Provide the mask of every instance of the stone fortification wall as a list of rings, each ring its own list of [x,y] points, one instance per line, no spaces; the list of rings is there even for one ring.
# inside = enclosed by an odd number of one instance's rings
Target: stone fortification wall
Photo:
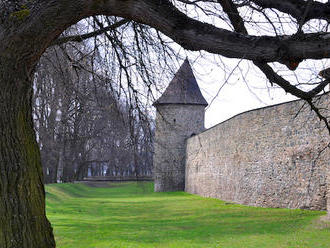
[[[325,149],[326,144],[329,140],[329,135],[322,124],[302,101],[293,101],[240,114],[202,133],[187,140],[186,161],[186,178],[185,191],[192,193],[247,205],[273,207],[319,209],[326,209],[327,203],[327,167],[330,167],[330,149]],[[322,97],[323,106],[330,106],[329,94]],[[330,193],[328,193],[328,206],[330,201]]]
[[[154,149],[154,173],[155,191],[160,192],[184,190],[185,184],[185,143],[187,138],[194,134],[202,132],[204,129],[204,110],[205,106],[201,105],[169,104],[165,105],[157,105],[156,127]]]
[[[328,164],[327,180],[327,218],[330,222],[330,167]]]

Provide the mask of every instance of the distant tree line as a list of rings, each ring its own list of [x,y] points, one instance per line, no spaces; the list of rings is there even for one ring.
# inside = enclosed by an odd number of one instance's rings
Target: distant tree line
[[[48,49],[47,53],[43,56],[38,66],[34,84],[33,119],[41,154],[41,158],[45,183],[66,182],[83,179],[88,176],[139,176],[152,175],[152,139],[153,127],[150,116],[146,110],[141,110],[141,106],[127,101],[126,97],[119,93],[120,90],[118,84],[114,83],[111,75],[106,75],[100,71],[99,56],[94,51],[91,56],[83,46],[62,45]]]

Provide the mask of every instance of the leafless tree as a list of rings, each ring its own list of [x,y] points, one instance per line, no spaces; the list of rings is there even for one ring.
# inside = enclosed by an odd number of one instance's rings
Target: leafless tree
[[[73,46],[69,45],[52,48],[43,56],[37,68],[35,80],[34,110],[33,115],[40,149],[45,181],[46,183],[61,182],[67,182],[84,179],[90,171],[91,176],[104,176],[106,170],[108,175],[127,176],[131,175],[140,176],[151,173],[152,167],[152,140],[150,126],[151,119],[147,113],[141,113],[142,119],[138,115],[140,106],[132,105],[128,100],[124,103],[125,98],[118,98],[118,92],[114,89],[119,87],[111,76],[96,71],[91,68],[90,60],[98,56],[93,53],[89,54],[81,44]],[[78,48],[80,55],[74,55]]]

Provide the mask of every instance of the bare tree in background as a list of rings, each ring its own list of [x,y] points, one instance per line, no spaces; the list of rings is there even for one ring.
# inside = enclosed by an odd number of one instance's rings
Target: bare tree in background
[[[102,43],[96,41],[87,43],[80,39],[81,43],[76,44],[68,43],[54,46],[43,56],[36,71],[35,84],[34,110],[35,128],[37,132],[40,149],[45,181],[47,183],[81,180],[88,176],[134,176],[139,177],[152,174],[152,143],[151,116],[145,109],[140,98],[136,97],[139,91],[132,92],[136,83],[130,81],[131,77],[125,77],[118,78],[114,72],[122,70],[132,76],[132,69],[124,66],[120,56],[106,57],[101,55],[99,51],[106,52],[112,51]],[[119,40],[120,48],[122,53],[129,53],[132,47]],[[153,72],[148,68],[143,71],[138,71],[136,67],[133,72],[144,76],[144,71],[153,76]],[[117,34],[112,35],[108,34],[103,41],[118,39]],[[136,49],[135,54],[131,54],[131,59],[136,59],[135,56],[141,56],[142,50]],[[151,89],[147,89],[150,95],[145,100],[144,105],[148,105],[148,99],[151,95]],[[141,44],[146,40],[137,38]],[[167,57],[163,57],[159,62],[165,61]],[[120,21],[121,26],[128,21]],[[152,84],[145,79],[146,84]],[[142,61],[141,67],[146,66]],[[125,79],[126,87],[122,84]],[[148,46],[154,46],[151,42]],[[163,45],[164,50],[168,49]]]
[[[324,1],[280,0],[200,0],[195,1],[183,0],[110,0],[106,1],[86,0],[69,1],[65,0],[16,0],[12,1],[2,0],[0,4],[0,137],[0,247],[55,247],[52,230],[45,214],[44,192],[39,150],[33,128],[32,111],[33,78],[36,66],[41,56],[49,46],[71,40],[78,40],[101,33],[107,34],[114,32],[106,22],[94,20],[99,32],[91,30],[74,37],[59,37],[64,30],[83,19],[100,15],[120,17],[150,26],[167,36],[187,50],[198,51],[202,50],[230,58],[237,58],[251,61],[263,72],[271,84],[278,85],[287,92],[305,100],[317,114],[330,133],[328,106],[317,106],[314,99],[329,83],[329,79],[321,80],[316,78],[308,83],[311,87],[305,88],[300,87],[306,82],[297,82],[280,73],[272,63],[279,63],[291,70],[299,69],[302,61],[326,59],[330,57],[330,34],[328,28],[330,4]],[[126,69],[138,65],[133,62],[144,61],[152,54],[145,50],[138,60],[127,60],[131,55],[121,51],[120,39],[126,37],[131,41],[135,39],[126,32],[117,39],[108,39],[113,47],[119,49],[113,51],[123,69],[119,76],[132,76]],[[146,33],[145,26],[136,25],[134,32],[142,36]],[[224,28],[219,25],[220,21],[231,24]],[[157,31],[148,28],[152,34],[158,35]],[[130,99],[134,99],[136,94],[131,95]],[[288,24],[291,30],[284,28]],[[135,93],[134,86],[130,92]],[[325,68],[315,68],[319,71]],[[149,60],[154,61],[152,55]],[[130,82],[125,79],[123,83]]]

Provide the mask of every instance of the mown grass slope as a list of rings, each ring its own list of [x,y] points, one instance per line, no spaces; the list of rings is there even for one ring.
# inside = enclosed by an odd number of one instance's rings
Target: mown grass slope
[[[155,247],[159,248],[230,247],[264,247],[268,248],[275,247],[321,247],[330,248],[330,225],[319,221],[319,217],[326,213],[318,211],[257,208],[228,203],[215,199],[204,198],[182,192],[162,193],[153,193],[153,183],[119,183],[110,184],[106,187],[91,187],[81,184],[56,184],[46,186],[47,204],[47,215],[53,226],[58,248],[116,248]]]

